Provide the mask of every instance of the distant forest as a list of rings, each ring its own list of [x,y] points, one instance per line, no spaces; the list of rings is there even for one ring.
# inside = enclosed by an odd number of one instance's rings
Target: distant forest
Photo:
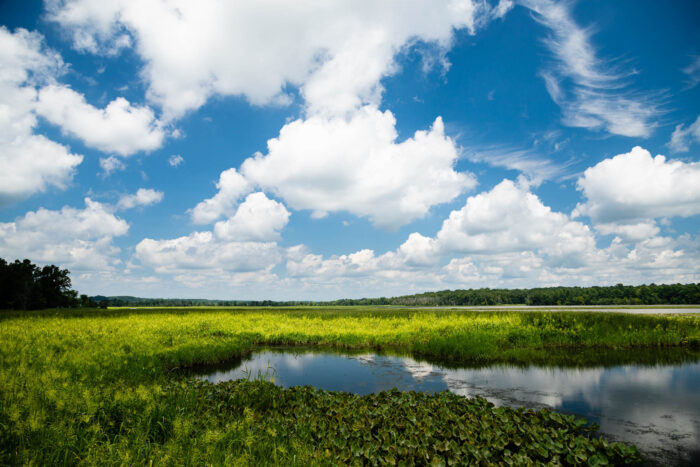
[[[296,306],[359,306],[366,305],[431,306],[546,305],[625,305],[700,304],[700,284],[683,284],[626,286],[621,284],[603,287],[553,287],[526,289],[486,289],[447,290],[388,298],[343,299],[331,301],[218,300],[198,299],[146,298],[128,296],[94,296],[80,295],[71,288],[70,271],[51,265],[40,267],[27,260],[8,262],[0,257],[0,309],[30,310],[43,308],[129,306]]]
[[[388,298],[343,299],[332,301],[274,301],[183,299],[143,298],[128,296],[99,296],[89,297],[93,301],[108,306],[330,306],[347,305],[351,306],[372,305],[437,306],[529,305],[535,306],[550,305],[619,305],[700,304],[700,284],[686,284],[626,286],[620,285],[603,287],[555,287],[524,289],[488,289],[448,290]]]

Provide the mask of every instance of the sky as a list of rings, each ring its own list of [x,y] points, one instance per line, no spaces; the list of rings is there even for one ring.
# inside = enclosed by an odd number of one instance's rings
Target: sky
[[[113,0],[0,0],[0,257],[69,268],[75,289],[87,294],[226,299],[316,300],[388,296],[448,289],[699,282],[700,278],[700,7],[696,2],[507,0],[343,0],[329,1]]]

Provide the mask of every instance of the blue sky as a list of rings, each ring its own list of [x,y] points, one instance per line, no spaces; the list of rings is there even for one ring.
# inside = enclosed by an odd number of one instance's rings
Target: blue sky
[[[238,2],[49,0],[0,2],[0,257],[61,265],[71,270],[75,289],[90,294],[257,299],[324,299],[401,294],[450,288],[698,282],[700,255],[700,9],[691,2],[426,1]]]

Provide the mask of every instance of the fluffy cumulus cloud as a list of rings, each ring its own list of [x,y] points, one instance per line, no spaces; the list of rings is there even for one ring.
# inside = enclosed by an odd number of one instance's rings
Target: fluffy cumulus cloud
[[[324,257],[299,246],[288,248],[286,266],[289,277],[298,283],[298,289],[333,296],[343,295],[366,296],[372,294],[407,293],[435,288],[504,287],[527,287],[553,285],[588,285],[615,284],[624,276],[627,283],[672,282],[693,282],[700,278],[693,265],[700,261],[700,239],[685,235],[677,238],[659,236],[659,228],[641,223],[627,232],[614,231],[617,235],[605,249],[596,245],[595,232],[566,214],[553,211],[531,192],[527,184],[504,180],[490,190],[468,198],[464,206],[452,212],[433,238],[413,232],[398,249],[381,254],[367,249],[347,254]],[[645,235],[638,234],[645,229]]]
[[[161,105],[166,116],[177,117],[189,110],[198,108],[212,95],[243,95],[253,104],[283,103],[289,99],[285,94],[287,84],[300,87],[310,109],[317,111],[343,112],[369,102],[376,102],[381,94],[380,78],[397,70],[393,57],[400,49],[417,41],[423,41],[443,48],[449,45],[454,28],[472,31],[492,15],[485,3],[468,0],[414,0],[400,4],[392,1],[290,2],[279,0],[271,2],[206,0],[201,2],[119,0],[106,4],[95,0],[52,0],[47,2],[48,16],[72,34],[76,49],[99,53],[114,53],[116,43],[126,44],[125,33],[133,38],[134,48],[146,64],[143,74],[149,85],[148,94],[152,101]]]
[[[150,108],[143,106],[132,106],[126,99],[119,97],[112,101],[103,109],[96,108],[86,102],[84,96],[64,85],[49,85],[39,91],[36,109],[38,114],[59,127],[65,132],[83,141],[85,145],[107,153],[113,153],[123,156],[128,156],[141,151],[150,151],[158,148],[162,145],[165,134],[159,122]]]
[[[697,282],[700,278],[696,265],[700,262],[700,238],[687,235],[682,235],[677,238],[662,236],[654,236],[642,239],[630,245],[622,238],[616,237],[605,251],[607,262],[602,262],[596,270],[589,275],[594,278],[601,278],[608,283],[614,283],[614,278],[624,277],[628,283],[690,283]]]
[[[413,232],[397,250],[377,256],[370,249],[323,260],[318,254],[291,255],[286,266],[293,275],[316,274],[356,274],[393,271],[392,276],[403,277],[409,270],[420,275],[428,271],[437,272],[444,259],[460,255],[461,259],[449,263],[444,271],[450,273],[454,269],[479,271],[493,275],[499,272],[503,275],[505,270],[531,271],[545,264],[553,268],[578,267],[595,260],[595,238],[587,226],[571,219],[566,214],[554,212],[530,191],[527,184],[504,180],[491,190],[468,198],[464,207],[451,213],[435,237],[427,237]],[[465,253],[471,259],[464,260]]]
[[[676,126],[667,145],[672,151],[677,153],[682,152],[688,152],[691,145],[700,143],[700,115],[692,124],[687,126],[680,124]]]
[[[453,211],[445,221],[435,239],[439,249],[444,252],[477,253],[491,253],[525,251],[537,251],[551,259],[560,262],[580,261],[583,255],[594,247],[595,243],[593,235],[587,226],[579,222],[573,221],[565,214],[555,212],[543,204],[537,196],[529,191],[529,187],[523,183],[518,184],[510,180],[504,180],[489,191],[469,198],[462,209]]]
[[[214,230],[218,238],[225,240],[246,241],[274,241],[279,239],[279,233],[287,224],[290,214],[282,204],[268,198],[261,192],[249,194],[244,202],[240,204],[234,215],[228,219],[215,224]]]
[[[83,156],[73,153],[65,146],[36,133],[39,115],[60,127],[62,131],[80,139],[88,146],[124,156],[135,152],[152,150],[162,145],[164,133],[152,110],[147,107],[132,106],[124,98],[117,98],[104,109],[98,109],[87,103],[82,95],[56,82],[66,68],[59,54],[45,48],[40,34],[21,29],[11,32],[0,25],[0,205],[43,191],[52,186],[63,190],[71,182],[76,168],[83,160]],[[108,158],[101,162],[106,174],[120,167]]]
[[[628,78],[631,74],[612,70],[596,54],[595,49],[591,42],[591,29],[579,26],[573,18],[570,10],[571,2],[556,2],[552,0],[520,0],[521,3],[536,13],[534,17],[552,32],[545,42],[557,60],[556,66],[543,72],[547,89],[553,100],[562,108],[564,125],[593,129],[603,129],[612,134],[634,137],[649,137],[655,127],[655,119],[661,112],[653,95],[643,95],[625,91],[624,78]]]
[[[145,64],[142,74],[149,84],[148,97],[162,108],[166,119],[175,118],[201,106],[212,95],[242,95],[255,104],[273,104],[288,101],[289,86],[297,87],[304,101],[305,117],[284,125],[278,137],[268,142],[268,153],[247,160],[237,172],[234,168],[221,174],[218,193],[190,210],[193,222],[203,225],[232,214],[241,198],[256,186],[281,197],[290,208],[311,210],[315,218],[333,211],[345,211],[369,218],[377,226],[392,229],[423,216],[436,204],[447,202],[476,184],[472,176],[452,170],[458,156],[454,141],[445,136],[442,121],[439,117],[429,131],[418,131],[413,137],[398,143],[393,113],[378,110],[382,94],[381,79],[397,71],[396,54],[420,42],[442,57],[452,44],[454,31],[461,28],[473,33],[480,24],[505,13],[512,5],[507,1],[492,11],[487,3],[468,0],[425,1],[416,0],[400,5],[390,1],[333,3],[261,2],[227,2],[212,0],[197,3],[156,1],[148,2],[121,0],[106,6],[92,0],[49,1],[48,16],[73,34],[75,48],[95,53],[112,52],[114,43],[128,33]]]
[[[221,173],[216,187],[218,191],[216,195],[197,204],[194,208],[189,211],[193,222],[197,224],[208,224],[218,219],[223,216],[229,216],[234,214],[239,200],[253,189],[249,181],[238,172],[234,167]]]
[[[289,293],[294,296],[319,296],[331,298],[348,297],[386,296],[422,292],[428,289],[442,287],[446,284],[438,266],[432,267],[412,267],[407,265],[399,253],[391,251],[378,256],[372,249],[363,249],[353,253],[327,256],[312,253],[304,245],[287,248],[285,265],[289,284]]]
[[[577,206],[573,215],[587,215],[597,224],[607,224],[601,227],[609,232],[615,230],[615,226],[626,226],[619,229],[641,229],[639,233],[630,232],[634,236],[643,237],[643,232],[651,232],[650,221],[658,217],[690,216],[700,214],[700,162],[685,162],[678,160],[668,160],[662,155],[652,156],[648,151],[640,147],[635,147],[629,153],[617,155],[601,162],[587,169],[577,182],[577,186],[587,200]]]
[[[214,274],[220,271],[237,272],[263,270],[279,261],[280,255],[277,245],[273,242],[230,242],[222,241],[211,232],[204,231],[173,239],[157,240],[146,238],[137,244],[135,256],[145,265],[152,267],[159,273],[169,273],[180,272],[184,270],[196,270],[207,271]]]
[[[173,274],[177,281],[180,276],[184,282],[190,273],[212,280],[219,281],[224,279],[230,282],[244,278],[250,279],[249,274],[255,272],[263,274],[257,278],[264,278],[283,257],[280,249],[275,241],[288,221],[289,213],[283,205],[266,197],[263,193],[257,192],[249,195],[227,220],[216,223],[213,231],[195,232],[187,236],[171,239],[144,239],[136,246],[135,257],[143,265],[153,268],[160,273]]]
[[[71,153],[68,148],[34,132],[38,120],[33,111],[37,99],[36,85],[46,81],[49,77],[59,73],[64,66],[59,55],[44,49],[41,36],[19,28],[13,33],[0,26],[0,206],[44,190],[51,186],[63,189],[72,180],[75,168],[83,159],[81,155]]]
[[[116,207],[119,209],[130,209],[139,206],[146,206],[158,203],[163,199],[164,193],[153,189],[149,189],[139,188],[136,193],[132,194],[123,195],[119,200]]]
[[[621,239],[632,242],[640,241],[646,239],[655,237],[660,232],[660,228],[656,224],[654,220],[638,221],[623,223],[614,222],[606,223],[599,223],[595,225],[596,230],[603,235],[613,234],[617,235]]]
[[[377,259],[373,251],[368,249],[364,249],[354,253],[334,256],[325,260],[322,255],[317,255],[306,251],[303,247],[299,246],[288,252],[289,257],[286,265],[288,273],[292,276],[300,276],[307,277],[311,276],[331,278],[332,277],[342,277],[363,276],[369,273],[376,273],[378,269]]]
[[[144,239],[137,244],[129,268],[152,269],[163,277],[209,290],[273,281],[286,298],[373,295],[422,291],[429,288],[617,283],[622,276],[630,282],[698,281],[697,272],[687,265],[700,261],[700,244],[694,236],[663,237],[655,218],[700,214],[700,163],[670,161],[637,148],[588,168],[577,182],[584,199],[571,215],[551,210],[531,189],[545,179],[558,178],[563,169],[533,154],[515,151],[482,152],[470,159],[524,172],[531,180],[504,180],[486,191],[469,197],[461,208],[452,211],[433,236],[413,231],[397,249],[377,253],[370,249],[328,256],[319,255],[302,245],[284,248],[277,244],[293,210],[308,210],[315,219],[337,211],[367,218],[378,228],[394,229],[426,216],[434,206],[452,201],[477,185],[473,174],[455,171],[460,152],[437,114],[432,125],[400,141],[393,112],[381,109],[384,79],[400,70],[396,56],[416,46],[426,51],[426,63],[449,65],[446,58],[456,29],[472,33],[485,22],[506,16],[514,1],[487,2],[467,0],[292,2],[154,0],[150,1],[47,0],[47,16],[71,35],[76,50],[112,55],[129,46],[141,60],[147,102],[160,108],[159,120],[151,109],[118,98],[99,110],[68,87],[49,81],[35,85],[33,75],[62,64],[36,45],[36,64],[0,68],[0,80],[25,93],[1,93],[0,100],[17,99],[26,104],[7,106],[26,118],[24,135],[32,136],[37,113],[90,146],[121,157],[162,146],[165,127],[214,96],[241,96],[254,105],[285,105],[301,97],[301,114],[284,125],[263,151],[220,174],[214,195],[188,211],[193,223],[211,227],[178,238]],[[548,92],[562,110],[564,124],[632,137],[649,137],[661,112],[654,95],[629,92],[630,75],[597,56],[590,30],[576,23],[570,2],[520,0],[549,32],[545,42],[555,60],[542,72]],[[92,245],[97,261],[113,265],[112,237],[125,234],[127,226],[113,212],[160,201],[163,193],[142,189],[107,207],[88,200],[84,211],[104,212],[106,233],[58,235],[56,253],[67,254],[77,241]],[[33,236],[25,218],[2,225],[2,249],[14,248]],[[674,151],[689,150],[698,125],[678,126],[669,144]],[[23,120],[0,106],[0,117],[21,126]],[[596,235],[615,234],[608,247],[597,246]],[[177,168],[183,157],[173,155],[167,162]],[[589,215],[595,231],[576,218]],[[69,170],[62,180],[54,176],[56,186],[70,180]],[[78,217],[68,207],[59,215]],[[276,277],[283,262],[287,277]]]
[[[115,216],[110,207],[90,199],[86,197],[84,209],[65,207],[60,210],[49,210],[42,208],[28,213],[12,222],[0,223],[0,257],[11,258],[31,258],[34,262],[57,264],[68,268],[74,272],[94,270],[101,271],[113,269],[119,261],[116,257],[120,250],[111,243],[114,237],[125,235],[130,227],[125,221]]]
[[[282,129],[279,137],[268,141],[268,155],[258,154],[242,163],[240,172],[250,181],[279,195],[291,208],[312,210],[318,218],[329,212],[344,211],[369,218],[376,226],[392,229],[424,216],[433,205],[450,201],[462,192],[475,186],[476,182],[470,174],[456,172],[453,167],[459,157],[454,141],[445,135],[442,120],[438,118],[429,131],[417,131],[413,137],[398,143],[394,117],[390,111],[381,112],[374,106],[365,106],[349,119],[340,116],[330,119],[317,117],[291,122]]]
[[[533,284],[556,285],[566,283],[567,279],[564,271],[560,268],[553,268],[547,264],[543,257],[532,251],[522,251],[487,255],[479,254],[453,258],[442,270],[446,278],[456,284],[468,284],[480,287],[491,287],[495,284],[505,285],[511,287],[532,286]],[[581,276],[581,268],[575,273]]]

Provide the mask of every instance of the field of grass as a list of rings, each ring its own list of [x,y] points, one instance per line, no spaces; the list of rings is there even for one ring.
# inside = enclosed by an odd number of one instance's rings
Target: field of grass
[[[633,460],[634,450],[581,435],[581,422],[550,413],[494,408],[480,398],[472,401],[448,394],[430,396],[407,393],[389,393],[364,397],[306,389],[281,389],[264,382],[233,383],[217,386],[188,379],[182,368],[221,361],[248,353],[258,345],[295,345],[386,350],[477,364],[495,363],[580,365],[607,362],[603,356],[615,349],[668,348],[671,362],[699,358],[700,316],[685,315],[669,316],[631,315],[612,313],[433,311],[365,308],[237,309],[188,309],[0,312],[0,464],[159,464],[163,465],[238,464],[283,464],[297,465],[405,461],[409,463],[476,461],[514,463],[556,461],[573,463]],[[644,351],[628,353],[627,360],[644,362]]]

